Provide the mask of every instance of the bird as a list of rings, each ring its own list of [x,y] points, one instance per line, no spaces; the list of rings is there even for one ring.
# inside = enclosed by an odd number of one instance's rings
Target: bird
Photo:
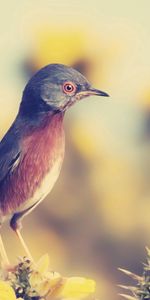
[[[100,90],[93,88],[89,81],[78,71],[68,65],[56,64],[50,64],[42,68],[34,74],[25,86],[22,97],[17,116],[9,129],[0,142],[0,228],[6,220],[9,220],[10,226],[17,235],[21,243],[28,258],[33,261],[32,256],[21,234],[22,223],[22,219],[32,211],[50,192],[58,177],[61,169],[65,151],[65,135],[63,125],[63,121],[65,113],[68,109],[77,102],[86,97],[93,95],[109,97],[108,94]],[[0,234],[0,253],[3,263],[9,265],[9,260]]]

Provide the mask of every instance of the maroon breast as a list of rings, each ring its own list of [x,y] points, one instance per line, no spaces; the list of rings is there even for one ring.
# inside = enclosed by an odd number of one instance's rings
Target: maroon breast
[[[58,160],[61,162],[63,160],[64,152],[64,143],[63,118],[62,114],[57,114],[49,118],[47,117],[43,122],[42,126],[35,128],[26,134],[23,140],[22,145],[22,149],[21,158],[19,163],[15,170],[6,179],[2,187],[0,196],[1,208],[3,215],[14,213],[24,203],[29,199],[33,197],[37,190],[41,185],[44,178],[51,170]]]

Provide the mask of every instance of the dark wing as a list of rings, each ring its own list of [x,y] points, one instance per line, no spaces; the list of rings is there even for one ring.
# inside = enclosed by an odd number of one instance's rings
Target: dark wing
[[[13,125],[6,134],[0,143],[0,183],[2,182],[9,173],[13,171],[18,164],[20,159],[20,153],[19,140],[17,132],[15,129],[15,126]]]

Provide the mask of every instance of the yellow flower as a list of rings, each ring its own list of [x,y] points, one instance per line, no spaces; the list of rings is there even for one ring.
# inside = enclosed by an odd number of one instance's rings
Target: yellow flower
[[[15,295],[15,293],[11,286],[6,282],[2,281],[0,281],[0,300],[23,300],[22,298],[17,299]]]
[[[31,274],[30,277],[29,281],[32,289],[35,291],[38,296],[44,296],[48,294],[52,297],[55,298],[60,297],[58,298],[69,299],[80,299],[89,295],[95,291],[95,282],[92,280],[84,278],[79,277],[63,278],[59,273],[55,272],[49,272],[48,269],[49,263],[49,259],[48,255],[44,255],[39,261],[36,265],[35,268]]]
[[[62,280],[62,279],[59,273],[55,272],[50,272],[48,271],[49,261],[49,257],[46,253],[46,255],[42,256],[36,265],[30,276],[29,280],[32,290],[34,290],[38,296],[43,296],[47,295],[50,292],[56,289],[59,284]]]
[[[72,298],[77,298],[79,299],[85,297],[86,297],[92,293],[96,292],[95,291],[95,283],[93,280],[80,277],[73,277],[66,279],[65,283],[61,290],[60,289],[60,293],[58,296],[60,297],[74,299]]]

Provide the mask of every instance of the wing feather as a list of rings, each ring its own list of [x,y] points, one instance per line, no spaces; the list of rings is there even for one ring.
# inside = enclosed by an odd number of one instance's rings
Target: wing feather
[[[19,141],[17,133],[14,126],[12,126],[6,134],[0,143],[0,183],[4,180],[6,176],[16,168],[20,160],[20,152]]]

